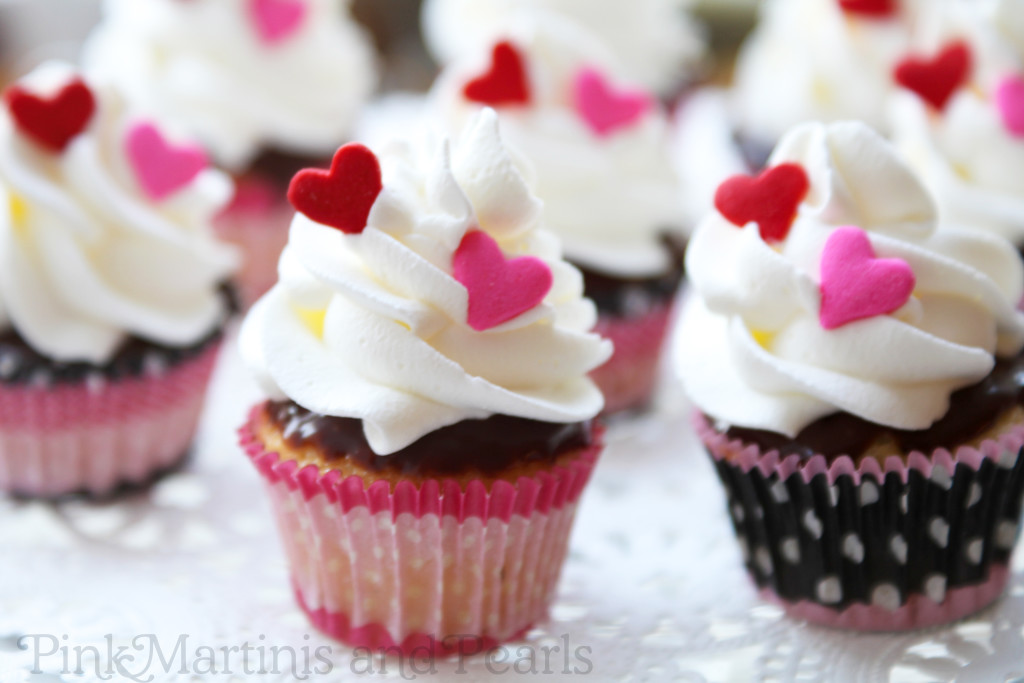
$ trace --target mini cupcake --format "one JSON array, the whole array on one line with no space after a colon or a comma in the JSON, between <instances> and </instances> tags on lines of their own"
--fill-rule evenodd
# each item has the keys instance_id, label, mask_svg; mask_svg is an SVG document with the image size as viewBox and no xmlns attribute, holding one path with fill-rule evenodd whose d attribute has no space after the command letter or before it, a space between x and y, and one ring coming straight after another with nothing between
<instances>
[{"instance_id":1,"label":"mini cupcake","mask_svg":"<svg viewBox=\"0 0 1024 683\"><path fill-rule=\"evenodd\" d=\"M424 0L421 18L424 38L435 59L443 66L477 54L505 35L508 26L524 16L533 16L538 21L570 22L591 33L609 49L621 63L623 77L669 100L673 99L693 78L706 47L702 32L688 11L688 0L633 0L627 3L615 0L459 0Z\"/></svg>"},{"instance_id":2,"label":"mini cupcake","mask_svg":"<svg viewBox=\"0 0 1024 683\"><path fill-rule=\"evenodd\" d=\"M289 196L298 210L280 266L281 280L250 311L241 333L242 352L272 400L255 408L241 433L243 447L266 480L289 561L297 600L317 628L351 645L397 649L415 655L473 652L516 637L545 615L555 589L576 505L602 445L600 428L592 420L602 407L601 394L586 374L609 357L611 346L590 331L597 317L593 303L583 298L581 274L561 258L557 238L541 228L541 209L501 145L494 113L487 110L454 150L445 145L427 159L407 145L394 145L378 157L363 145L348 144L337 152L330 171L302 171L292 183Z\"/></svg>"},{"instance_id":3,"label":"mini cupcake","mask_svg":"<svg viewBox=\"0 0 1024 683\"><path fill-rule=\"evenodd\" d=\"M80 491L105 496L124 484L138 484L177 464L189 449L229 307L224 287L237 259L233 249L214 240L209 222L231 195L230 180L207 166L202 150L169 136L151 120L129 110L115 92L94 87L68 66L50 62L4 91L0 122L0 207L0 299L0 490L31 496L55 496Z\"/></svg>"},{"instance_id":4,"label":"mini cupcake","mask_svg":"<svg viewBox=\"0 0 1024 683\"><path fill-rule=\"evenodd\" d=\"M497 42L477 59L451 65L440 77L432 94L435 117L451 131L486 106L495 106L502 119L503 134L511 149L521 155L538 197L543 201L546 225L561 237L567 258L583 271L586 295L596 302L600 316L597 331L615 343L615 355L593 375L605 396L607 413L644 406L652 395L662 345L682 272L684 209L671 156L669 124L665 112L651 96L625 81L614 57L588 35L571 25L552 21L525 22L510 29L511 38Z\"/></svg>"},{"instance_id":5,"label":"mini cupcake","mask_svg":"<svg viewBox=\"0 0 1024 683\"><path fill-rule=\"evenodd\" d=\"M987 231L1008 239L1020 249L1024 248L1024 61L999 30L1007 16L992 17L981 3L946 4L919 38L919 45L902 61L897 74L903 88L894 96L891 110L894 141L931 190L938 203L940 224ZM1024 21L1024 5L1018 5L1019 21Z\"/></svg>"},{"instance_id":6,"label":"mini cupcake","mask_svg":"<svg viewBox=\"0 0 1024 683\"><path fill-rule=\"evenodd\" d=\"M344 142L376 82L372 47L361 29L350 19L347 0L106 0L106 17L90 39L84 54L85 65L98 79L115 84L134 105L175 123L207 148L216 164L234 176L238 193L216 223L219 235L242 248L245 260L237 279L243 301L249 304L276 281L276 262L287 239L287 228L292 212L285 199L288 182L297 171L308 166L325 165L338 145Z\"/></svg>"},{"instance_id":7,"label":"mini cupcake","mask_svg":"<svg viewBox=\"0 0 1024 683\"><path fill-rule=\"evenodd\" d=\"M1004 590L1024 492L1024 390L1024 315L1014 309L1024 290L1024 268L1010 244L995 236L952 227L937 231L933 200L888 144L862 123L800 125L782 139L763 175L730 179L718 189L715 212L694 232L686 260L694 294L682 317L680 366L685 387L700 411L696 426L725 486L732 517L750 575L767 598L780 602L791 614L828 625L867 630L902 630L953 621L988 605Z\"/></svg>"},{"instance_id":8,"label":"mini cupcake","mask_svg":"<svg viewBox=\"0 0 1024 683\"><path fill-rule=\"evenodd\" d=\"M885 103L894 86L891 72L908 47L914 19L914 0L776 0L762 4L760 21L739 52L733 84L732 104L737 140L753 171L762 167L776 141L791 127L807 121L861 120L878 129L886 129Z\"/></svg>"}]
</instances>

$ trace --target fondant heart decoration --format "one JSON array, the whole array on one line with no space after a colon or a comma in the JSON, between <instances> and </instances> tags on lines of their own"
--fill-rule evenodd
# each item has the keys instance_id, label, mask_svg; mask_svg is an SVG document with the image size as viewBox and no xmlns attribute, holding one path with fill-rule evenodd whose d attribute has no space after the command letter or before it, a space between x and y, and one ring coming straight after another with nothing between
<instances>
[{"instance_id":1,"label":"fondant heart decoration","mask_svg":"<svg viewBox=\"0 0 1024 683\"><path fill-rule=\"evenodd\" d=\"M377 158L371 150L359 143L348 143L335 153L329 170L305 169L296 174L290 184L287 195L290 202L296 210L316 222L338 229L347 234L358 234L364 230L372 207L383 188L381 169Z\"/></svg>"},{"instance_id":2,"label":"fondant heart decoration","mask_svg":"<svg viewBox=\"0 0 1024 683\"><path fill-rule=\"evenodd\" d=\"M142 122L131 126L125 138L125 148L127 157L140 185L148 197L155 201L163 200L188 184L209 165L205 152L199 147L192 145L174 145L168 142L157 128L150 122Z\"/></svg>"},{"instance_id":3,"label":"fondant heart decoration","mask_svg":"<svg viewBox=\"0 0 1024 683\"><path fill-rule=\"evenodd\" d=\"M891 313L904 305L911 296L916 282L914 272L904 260L892 258L877 258L865 230L852 226L837 228L826 241L820 262L821 300L819 320L824 329L831 330L854 321Z\"/></svg>"},{"instance_id":4,"label":"fondant heart decoration","mask_svg":"<svg viewBox=\"0 0 1024 683\"><path fill-rule=\"evenodd\" d=\"M487 72L469 81L464 87L463 93L468 100L491 106L527 105L530 101L530 91L523 57L515 46L507 41L501 41L493 47L490 66Z\"/></svg>"},{"instance_id":5,"label":"fondant heart decoration","mask_svg":"<svg viewBox=\"0 0 1024 683\"><path fill-rule=\"evenodd\" d=\"M577 75L573 85L573 95L575 109L593 132L600 136L606 136L620 129L629 127L642 118L652 105L652 99L648 94L640 91L615 90L598 70L584 67Z\"/></svg>"},{"instance_id":6,"label":"fondant heart decoration","mask_svg":"<svg viewBox=\"0 0 1024 683\"><path fill-rule=\"evenodd\" d=\"M896 11L896 4L895 0L839 0L839 4L842 10L848 13L860 15L875 18L885 18L895 15Z\"/></svg>"},{"instance_id":7,"label":"fondant heart decoration","mask_svg":"<svg viewBox=\"0 0 1024 683\"><path fill-rule=\"evenodd\" d=\"M95 111L95 99L89 87L80 79L76 78L65 85L52 96L44 97L28 91L18 85L12 85L5 91L3 97L17 129L45 149L57 153L62 152L71 140L87 127Z\"/></svg>"},{"instance_id":8,"label":"fondant heart decoration","mask_svg":"<svg viewBox=\"0 0 1024 683\"><path fill-rule=\"evenodd\" d=\"M1004 78L998 85L995 92L995 102L1004 126L1011 134L1017 137L1024 137L1024 78L1015 75Z\"/></svg>"},{"instance_id":9,"label":"fondant heart decoration","mask_svg":"<svg viewBox=\"0 0 1024 683\"><path fill-rule=\"evenodd\" d=\"M250 17L262 42L267 45L275 45L295 34L301 26L306 16L308 8L305 0L248 0L248 8Z\"/></svg>"},{"instance_id":10,"label":"fondant heart decoration","mask_svg":"<svg viewBox=\"0 0 1024 683\"><path fill-rule=\"evenodd\" d=\"M742 227L751 222L757 222L761 237L767 242L774 243L785 239L797 214L799 205L809 191L810 183L806 173L802 167L793 163L784 163L764 170L756 177L740 175L729 178L718 187L714 199L716 209L728 220L736 226Z\"/></svg>"},{"instance_id":11,"label":"fondant heart decoration","mask_svg":"<svg viewBox=\"0 0 1024 683\"><path fill-rule=\"evenodd\" d=\"M471 328L477 331L487 330L514 318L538 305L550 290L553 280L551 270L545 262L536 257L524 256L506 260L497 243L489 234L480 230L471 230L465 234L453 257L453 276L468 290L468 310L467 321Z\"/></svg>"},{"instance_id":12,"label":"fondant heart decoration","mask_svg":"<svg viewBox=\"0 0 1024 683\"><path fill-rule=\"evenodd\" d=\"M895 67L894 76L896 82L915 93L937 110L942 111L954 93L969 79L972 63L971 50L966 43L959 41L948 45L930 59L917 56L907 56Z\"/></svg>"}]
</instances>

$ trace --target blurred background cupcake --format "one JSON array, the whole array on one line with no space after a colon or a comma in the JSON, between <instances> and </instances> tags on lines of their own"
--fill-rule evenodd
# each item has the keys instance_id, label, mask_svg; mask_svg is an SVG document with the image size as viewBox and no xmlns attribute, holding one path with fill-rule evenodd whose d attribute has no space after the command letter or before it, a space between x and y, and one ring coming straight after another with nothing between
<instances>
[{"instance_id":1,"label":"blurred background cupcake","mask_svg":"<svg viewBox=\"0 0 1024 683\"><path fill-rule=\"evenodd\" d=\"M0 490L33 496L52 496L81 491L104 496L123 484L139 484L179 463L189 448L230 307L226 286L237 262L235 250L215 239L210 222L232 195L229 178L207 166L205 152L126 103L115 91L86 80L68 64L48 63L4 90L0 122L0 346Z\"/></svg>"},{"instance_id":2,"label":"blurred background cupcake","mask_svg":"<svg viewBox=\"0 0 1024 683\"><path fill-rule=\"evenodd\" d=\"M901 90L892 97L891 112L894 140L910 164L916 169L937 200L941 227L988 231L1006 238L1020 249L1024 248L1024 62L1018 48L1007 33L1024 22L1024 3L987 3L953 2L937 7L921 22L913 45L902 63Z\"/></svg>"},{"instance_id":3,"label":"blurred background cupcake","mask_svg":"<svg viewBox=\"0 0 1024 683\"><path fill-rule=\"evenodd\" d=\"M478 54L506 33L510 24L525 15L531 15L541 22L552 20L573 23L589 32L617 57L621 65L621 77L672 102L688 84L696 80L706 48L705 36L689 10L689 0L635 0L628 2L611 0L424 0L421 21L424 38L431 53L441 66Z\"/></svg>"},{"instance_id":4,"label":"blurred background cupcake","mask_svg":"<svg viewBox=\"0 0 1024 683\"><path fill-rule=\"evenodd\" d=\"M350 18L348 0L107 0L104 19L87 43L82 61L98 81L116 84L137 108L173 120L208 149L215 164L234 175L238 189L230 206L217 220L217 230L226 239L242 247L245 259L239 280L243 302L250 302L276 280L276 261L286 241L290 212L283 196L292 175L304 166L325 166L334 150L349 137L354 121L377 83L373 49L365 32Z\"/></svg>"},{"instance_id":5,"label":"blurred background cupcake","mask_svg":"<svg viewBox=\"0 0 1024 683\"><path fill-rule=\"evenodd\" d=\"M684 214L678 179L669 152L669 121L657 98L627 78L626 71L600 41L576 25L550 17L526 15L500 39L477 54L450 65L437 80L432 96L433 121L448 131L457 130L484 107L495 107L502 121L503 136L514 153L522 156L524 173L543 203L546 225L561 238L567 258L583 271L586 295L596 302L600 315L597 331L615 342L615 356L593 375L606 395L606 412L642 407L651 397L661 348L682 274L682 253L685 236Z\"/></svg>"},{"instance_id":6,"label":"blurred background cupcake","mask_svg":"<svg viewBox=\"0 0 1024 683\"><path fill-rule=\"evenodd\" d=\"M742 47L737 58L731 94L731 111L739 144L752 170L760 169L776 142L786 130L801 122L858 119L883 132L887 129L885 101L894 88L892 73L898 61L908 49L915 11L915 0L774 0L762 3L758 23Z\"/></svg>"}]
</instances>

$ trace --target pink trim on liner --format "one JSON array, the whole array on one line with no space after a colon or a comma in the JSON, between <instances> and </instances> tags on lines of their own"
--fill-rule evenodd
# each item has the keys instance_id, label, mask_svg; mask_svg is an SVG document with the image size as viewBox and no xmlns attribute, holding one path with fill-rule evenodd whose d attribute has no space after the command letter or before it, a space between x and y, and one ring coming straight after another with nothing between
<instances>
[{"instance_id":1,"label":"pink trim on liner","mask_svg":"<svg viewBox=\"0 0 1024 683\"><path fill-rule=\"evenodd\" d=\"M206 389L221 344L217 341L200 355L182 362L163 375L113 381L90 391L84 383L48 389L0 386L0 486L0 490L36 497L53 497L81 491L102 497L121 485L143 483L155 473L172 467L189 449L202 408Z\"/></svg>"},{"instance_id":2,"label":"pink trim on liner","mask_svg":"<svg viewBox=\"0 0 1024 683\"><path fill-rule=\"evenodd\" d=\"M992 565L989 578L979 584L948 589L942 603L936 603L926 595L918 593L909 595L906 602L894 611L884 607L859 603L840 611L810 601L788 602L769 589L760 589L759 594L762 599L780 605L790 616L828 627L866 631L885 632L905 631L946 624L966 617L986 607L996 601L1004 591L1010 575L1009 569L1004 565Z\"/></svg>"},{"instance_id":3,"label":"pink trim on liner","mask_svg":"<svg viewBox=\"0 0 1024 683\"><path fill-rule=\"evenodd\" d=\"M320 630L354 646L397 648L408 654L450 654L451 637L458 636L485 649L517 637L546 616L564 561L577 503L602 447L603 428L596 429L594 443L566 467L560 466L514 483L495 481L489 493L481 480L472 480L463 490L455 480L427 480L418 488L410 482L399 482L392 492L386 480L367 485L358 475L342 479L337 471L320 472L316 466L300 467L264 450L251 428L260 409L258 405L240 431L240 444L266 481L300 605Z\"/></svg>"},{"instance_id":4,"label":"pink trim on liner","mask_svg":"<svg viewBox=\"0 0 1024 683\"><path fill-rule=\"evenodd\" d=\"M911 452L904 461L901 457L889 456L881 466L875 458L863 458L858 466L848 454L829 459L819 453L806 460L795 454L781 459L777 450L762 453L755 444L744 445L740 440L731 440L724 434L714 429L702 413L695 411L694 426L702 442L716 460L726 460L747 472L757 467L766 478L774 473L784 480L797 473L808 483L818 474L825 474L832 485L841 476L849 476L857 486L863 477L869 475L881 482L888 473L897 472L905 484L912 469L931 479L933 470L940 467L948 474L952 474L959 463L977 471L986 459L995 461L999 466L1007 469L1012 468L1024 443L1024 426L1015 426L994 439L987 439L977 447L961 446L952 453L945 449L938 449L928 456L918 451Z\"/></svg>"},{"instance_id":5,"label":"pink trim on liner","mask_svg":"<svg viewBox=\"0 0 1024 683\"><path fill-rule=\"evenodd\" d=\"M606 363L592 371L590 375L605 395L604 415L626 410L643 407L651 398L657 379L657 372L674 304L670 301L639 317L626 317L601 314L593 331L614 343L614 353Z\"/></svg>"}]
</instances>

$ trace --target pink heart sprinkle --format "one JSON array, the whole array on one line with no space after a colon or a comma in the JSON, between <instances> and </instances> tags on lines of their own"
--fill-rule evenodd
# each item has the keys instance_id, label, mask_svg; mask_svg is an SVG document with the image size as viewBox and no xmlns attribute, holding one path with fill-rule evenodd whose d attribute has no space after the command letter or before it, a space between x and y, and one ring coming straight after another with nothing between
<instances>
[{"instance_id":1,"label":"pink heart sprinkle","mask_svg":"<svg viewBox=\"0 0 1024 683\"><path fill-rule=\"evenodd\" d=\"M601 73L592 68L584 68L577 74L573 89L574 107L593 132L600 136L606 136L619 129L632 125L651 108L653 101L649 94L641 91L614 90Z\"/></svg>"},{"instance_id":2,"label":"pink heart sprinkle","mask_svg":"<svg viewBox=\"0 0 1024 683\"><path fill-rule=\"evenodd\" d=\"M499 246L491 236L480 230L471 230L465 234L453 257L453 274L456 280L465 286L469 294L467 321L471 328L477 331L487 330L514 318L538 305L550 290L553 280L551 270L545 262L536 257L526 256L506 260Z\"/></svg>"},{"instance_id":3,"label":"pink heart sprinkle","mask_svg":"<svg viewBox=\"0 0 1024 683\"><path fill-rule=\"evenodd\" d=\"M1017 137L1024 137L1024 80L1019 76L1013 75L1005 78L998 84L995 94L995 101L1004 125L1011 134Z\"/></svg>"},{"instance_id":4,"label":"pink heart sprinkle","mask_svg":"<svg viewBox=\"0 0 1024 683\"><path fill-rule=\"evenodd\" d=\"M891 313L904 305L912 294L916 281L913 271L904 260L893 258L877 258L865 231L857 227L848 226L838 228L829 236L822 254L820 267L821 283L821 306L819 316L821 326L828 331L857 320Z\"/></svg>"},{"instance_id":5,"label":"pink heart sprinkle","mask_svg":"<svg viewBox=\"0 0 1024 683\"><path fill-rule=\"evenodd\" d=\"M202 171L208 166L206 154L201 148L191 145L175 146L169 143L152 123L142 122L131 127L125 139L127 156L139 182L148 197L155 201L160 201L188 184Z\"/></svg>"},{"instance_id":6,"label":"pink heart sprinkle","mask_svg":"<svg viewBox=\"0 0 1024 683\"><path fill-rule=\"evenodd\" d=\"M267 45L274 45L289 37L297 31L305 18L308 9L305 0L248 0L249 12L262 42Z\"/></svg>"}]
</instances>

